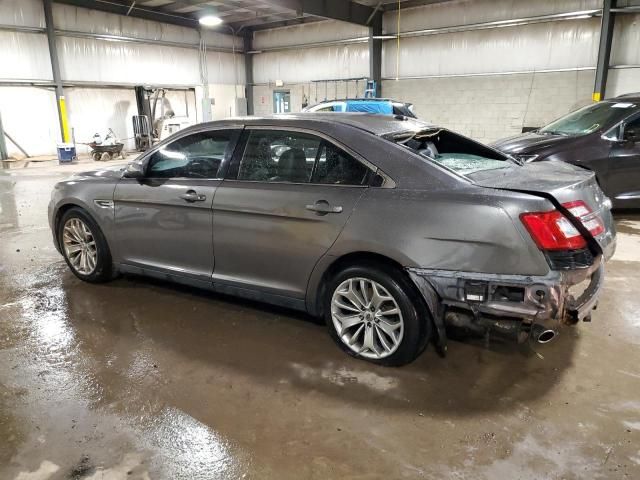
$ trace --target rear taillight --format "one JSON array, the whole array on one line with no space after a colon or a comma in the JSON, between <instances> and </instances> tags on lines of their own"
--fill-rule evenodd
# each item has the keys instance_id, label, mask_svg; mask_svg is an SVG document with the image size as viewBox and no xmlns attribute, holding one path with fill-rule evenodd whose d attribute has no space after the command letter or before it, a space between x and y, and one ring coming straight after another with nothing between
<instances>
[{"instance_id":1,"label":"rear taillight","mask_svg":"<svg viewBox=\"0 0 640 480\"><path fill-rule=\"evenodd\" d=\"M558 209L546 212L532 212L524 213L519 217L540 249L547 250L572 250L585 248L587 244L585 239L575 226ZM566 209L583 224L586 229L594 236L598 235L604 231L604 226L600 217L593 213L589 207L582 201L576 201L563 204Z\"/></svg>"},{"instance_id":2,"label":"rear taillight","mask_svg":"<svg viewBox=\"0 0 640 480\"><path fill-rule=\"evenodd\" d=\"M586 245L586 241L580 233L560 211L555 210L547 212L531 212L522 214L520 218L539 248L546 250L570 250L584 248Z\"/></svg>"},{"instance_id":3,"label":"rear taillight","mask_svg":"<svg viewBox=\"0 0 640 480\"><path fill-rule=\"evenodd\" d=\"M594 237L604 232L604 225L601 218L597 214L593 213L589 206L582 201L575 201L562 204L571 214L581 221L584 226Z\"/></svg>"}]
</instances>

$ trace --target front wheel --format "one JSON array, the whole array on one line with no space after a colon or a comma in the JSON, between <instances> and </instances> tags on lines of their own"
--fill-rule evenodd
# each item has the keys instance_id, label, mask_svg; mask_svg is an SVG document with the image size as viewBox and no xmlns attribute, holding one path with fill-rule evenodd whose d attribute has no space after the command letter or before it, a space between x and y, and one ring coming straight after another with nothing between
<instances>
[{"instance_id":1,"label":"front wheel","mask_svg":"<svg viewBox=\"0 0 640 480\"><path fill-rule=\"evenodd\" d=\"M326 320L331 336L342 349L352 356L359 357L382 365L397 366L409 363L419 355L431 333L431 322L419 301L415 289L410 282L400 271L385 266L372 265L349 267L337 274L330 282L325 303Z\"/></svg>"},{"instance_id":2,"label":"front wheel","mask_svg":"<svg viewBox=\"0 0 640 480\"><path fill-rule=\"evenodd\" d=\"M96 222L84 210L75 207L64 212L58 225L58 238L62 253L68 266L77 277L85 281L93 283L100 283L111 279L113 270L111 254L105 238Z\"/></svg>"}]
</instances>

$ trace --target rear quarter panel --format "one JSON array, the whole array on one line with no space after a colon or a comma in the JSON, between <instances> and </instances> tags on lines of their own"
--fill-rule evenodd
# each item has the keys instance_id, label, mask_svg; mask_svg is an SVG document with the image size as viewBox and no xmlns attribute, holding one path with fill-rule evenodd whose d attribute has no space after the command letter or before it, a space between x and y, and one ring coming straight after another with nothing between
<instances>
[{"instance_id":1,"label":"rear quarter panel","mask_svg":"<svg viewBox=\"0 0 640 480\"><path fill-rule=\"evenodd\" d=\"M546 200L521 194L474 187L452 191L423 191L377 188L370 188L361 199L354 213L328 254L334 258L353 252L372 252L384 255L398 262L405 267L417 267L470 272L482 272L500 274L543 275L548 272L548 265L544 257L522 225L518 217L521 212L551 209Z\"/></svg>"}]
</instances>

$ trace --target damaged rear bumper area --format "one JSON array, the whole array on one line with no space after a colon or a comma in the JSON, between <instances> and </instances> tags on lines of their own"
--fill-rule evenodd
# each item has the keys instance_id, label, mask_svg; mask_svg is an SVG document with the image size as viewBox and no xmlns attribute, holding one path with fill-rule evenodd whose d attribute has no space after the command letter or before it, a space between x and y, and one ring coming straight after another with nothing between
<instances>
[{"instance_id":1,"label":"damaged rear bumper area","mask_svg":"<svg viewBox=\"0 0 640 480\"><path fill-rule=\"evenodd\" d=\"M410 276L420 291L432 313L438 334L437 344L442 350L446 349L446 327L461 329L471 334L486 335L494 333L512 338L522 344L530 339L544 344L554 339L563 324L574 324L581 320L590 321L591 312L596 308L598 297L604 278L604 261L600 255L588 268L566 271L551 270L546 276L506 275L414 268L407 269Z\"/></svg>"}]
</instances>

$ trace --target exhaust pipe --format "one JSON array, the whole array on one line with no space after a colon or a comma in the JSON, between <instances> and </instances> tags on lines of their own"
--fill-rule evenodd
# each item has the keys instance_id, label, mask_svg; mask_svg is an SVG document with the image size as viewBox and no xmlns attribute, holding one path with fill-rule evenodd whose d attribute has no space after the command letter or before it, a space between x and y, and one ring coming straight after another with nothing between
<instances>
[{"instance_id":1,"label":"exhaust pipe","mask_svg":"<svg viewBox=\"0 0 640 480\"><path fill-rule=\"evenodd\" d=\"M545 344L551 342L557 336L557 332L553 330L544 328L544 327L538 324L534 324L531 331L531 335L537 342L541 344Z\"/></svg>"},{"instance_id":2,"label":"exhaust pipe","mask_svg":"<svg viewBox=\"0 0 640 480\"><path fill-rule=\"evenodd\" d=\"M521 343L527 342L527 338L532 339L538 343L543 344L553 341L557 335L557 331L547 328L540 324L534 324L527 330L522 329L522 322L518 320L499 320L489 319L481 317L476 319L467 312L452 309L447 311L445 318L446 325L466 334L470 334L481 337L485 335L489 332L497 334L502 337L514 339Z\"/></svg>"}]
</instances>

